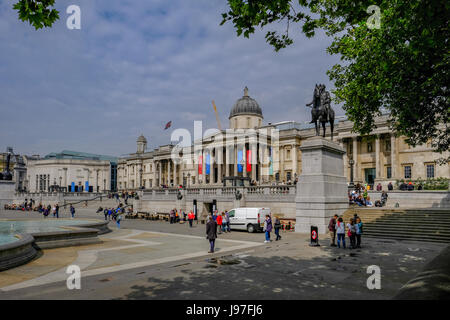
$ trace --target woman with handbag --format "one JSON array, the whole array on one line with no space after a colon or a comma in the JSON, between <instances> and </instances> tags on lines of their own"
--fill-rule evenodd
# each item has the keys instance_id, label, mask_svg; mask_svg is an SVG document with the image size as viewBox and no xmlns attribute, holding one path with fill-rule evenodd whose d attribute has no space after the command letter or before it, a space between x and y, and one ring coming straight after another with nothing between
<instances>
[{"instance_id":1,"label":"woman with handbag","mask_svg":"<svg viewBox=\"0 0 450 320\"><path fill-rule=\"evenodd\" d=\"M342 241L344 250L346 248L345 239L345 225L343 221L342 217L339 217L336 223L337 244L338 248L340 248L341 239Z\"/></svg>"},{"instance_id":2,"label":"woman with handbag","mask_svg":"<svg viewBox=\"0 0 450 320\"><path fill-rule=\"evenodd\" d=\"M356 248L356 231L355 222L353 218L350 218L350 222L347 224L348 232L348 236L350 240L350 248L352 249Z\"/></svg>"}]
</instances>

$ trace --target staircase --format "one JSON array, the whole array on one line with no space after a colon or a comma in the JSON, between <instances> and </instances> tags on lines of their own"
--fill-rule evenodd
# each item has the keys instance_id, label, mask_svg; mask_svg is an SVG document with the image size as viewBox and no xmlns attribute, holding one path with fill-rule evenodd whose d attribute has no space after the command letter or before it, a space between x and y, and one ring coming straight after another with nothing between
<instances>
[{"instance_id":1,"label":"staircase","mask_svg":"<svg viewBox=\"0 0 450 320\"><path fill-rule=\"evenodd\" d=\"M370 209L355 210L361 218L364 224L363 229L363 237L368 237L399 240L412 240L430 242L450 243L450 209L435 209L431 208L427 209L379 210L374 209L372 213ZM349 215L352 208L345 213ZM346 223L349 219L347 217Z\"/></svg>"}]
</instances>

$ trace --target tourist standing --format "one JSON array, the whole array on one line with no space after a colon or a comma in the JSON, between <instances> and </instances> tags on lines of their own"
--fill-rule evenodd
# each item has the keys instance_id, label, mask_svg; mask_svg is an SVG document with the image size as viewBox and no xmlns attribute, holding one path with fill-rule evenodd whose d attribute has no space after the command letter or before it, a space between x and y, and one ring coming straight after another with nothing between
<instances>
[{"instance_id":1,"label":"tourist standing","mask_svg":"<svg viewBox=\"0 0 450 320\"><path fill-rule=\"evenodd\" d=\"M225 214L227 222L227 231L230 232L231 232L230 221L229 213L226 209Z\"/></svg>"},{"instance_id":2,"label":"tourist standing","mask_svg":"<svg viewBox=\"0 0 450 320\"><path fill-rule=\"evenodd\" d=\"M53 217L56 218L56 206L53 206L51 210L52 210Z\"/></svg>"},{"instance_id":3,"label":"tourist standing","mask_svg":"<svg viewBox=\"0 0 450 320\"><path fill-rule=\"evenodd\" d=\"M353 218L350 218L350 222L347 225L348 232L348 236L350 240L350 248L353 249L356 247L355 238L356 240L356 231L355 222Z\"/></svg>"},{"instance_id":4,"label":"tourist standing","mask_svg":"<svg viewBox=\"0 0 450 320\"><path fill-rule=\"evenodd\" d=\"M222 230L224 233L227 232L227 228L228 222L227 217L223 211L222 213Z\"/></svg>"},{"instance_id":5,"label":"tourist standing","mask_svg":"<svg viewBox=\"0 0 450 320\"><path fill-rule=\"evenodd\" d=\"M190 228L192 228L192 224L195 217L194 213L191 211L193 210L191 210L188 215L188 219Z\"/></svg>"},{"instance_id":6,"label":"tourist standing","mask_svg":"<svg viewBox=\"0 0 450 320\"><path fill-rule=\"evenodd\" d=\"M278 217L275 217L274 228L275 233L276 237L276 241L281 240L281 237L279 233L281 228L281 223Z\"/></svg>"},{"instance_id":7,"label":"tourist standing","mask_svg":"<svg viewBox=\"0 0 450 320\"><path fill-rule=\"evenodd\" d=\"M271 241L270 238L270 233L272 230L272 223L271 219L269 215L266 215L266 218L264 222L264 226L263 230L265 233L265 241L263 242L267 243Z\"/></svg>"},{"instance_id":8,"label":"tourist standing","mask_svg":"<svg viewBox=\"0 0 450 320\"><path fill-rule=\"evenodd\" d=\"M219 232L217 233L222 234L222 221L223 223L222 215L218 215L217 213L216 219L217 227L219 231Z\"/></svg>"},{"instance_id":9,"label":"tourist standing","mask_svg":"<svg viewBox=\"0 0 450 320\"><path fill-rule=\"evenodd\" d=\"M104 216L105 218L105 222L107 219L108 214L108 210L106 207L103 211Z\"/></svg>"},{"instance_id":10,"label":"tourist standing","mask_svg":"<svg viewBox=\"0 0 450 320\"><path fill-rule=\"evenodd\" d=\"M360 218L358 217L356 220L355 228L356 230L356 248L361 248L361 237L363 230L363 224Z\"/></svg>"},{"instance_id":11,"label":"tourist standing","mask_svg":"<svg viewBox=\"0 0 450 320\"><path fill-rule=\"evenodd\" d=\"M56 209L56 218L59 218L59 204L57 203L55 207Z\"/></svg>"},{"instance_id":12,"label":"tourist standing","mask_svg":"<svg viewBox=\"0 0 450 320\"><path fill-rule=\"evenodd\" d=\"M345 226L342 217L339 217L336 223L337 242L337 245L339 249L340 247L341 239L342 241L344 250L346 248L345 239Z\"/></svg>"},{"instance_id":13,"label":"tourist standing","mask_svg":"<svg viewBox=\"0 0 450 320\"><path fill-rule=\"evenodd\" d=\"M328 228L330 233L331 242L330 246L334 247L336 246L335 242L336 236L336 224L338 217L337 213L336 215L335 213L334 217L331 218L329 222Z\"/></svg>"},{"instance_id":14,"label":"tourist standing","mask_svg":"<svg viewBox=\"0 0 450 320\"><path fill-rule=\"evenodd\" d=\"M74 218L75 210L75 209L71 204L70 207L70 211L72 219Z\"/></svg>"},{"instance_id":15,"label":"tourist standing","mask_svg":"<svg viewBox=\"0 0 450 320\"><path fill-rule=\"evenodd\" d=\"M210 215L208 218L208 222L206 225L206 231L207 239L209 240L210 244L210 251L207 253L214 253L215 241L215 240L217 237L217 225L216 223Z\"/></svg>"}]
</instances>

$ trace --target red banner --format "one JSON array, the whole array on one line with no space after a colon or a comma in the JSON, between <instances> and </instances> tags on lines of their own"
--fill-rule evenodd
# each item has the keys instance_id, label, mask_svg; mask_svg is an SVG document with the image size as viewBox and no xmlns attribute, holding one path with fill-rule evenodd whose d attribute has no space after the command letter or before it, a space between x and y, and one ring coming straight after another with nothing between
<instances>
[{"instance_id":1,"label":"red banner","mask_svg":"<svg viewBox=\"0 0 450 320\"><path fill-rule=\"evenodd\" d=\"M251 167L252 169L251 162L251 150L247 150L246 159L247 172L251 172Z\"/></svg>"},{"instance_id":2,"label":"red banner","mask_svg":"<svg viewBox=\"0 0 450 320\"><path fill-rule=\"evenodd\" d=\"M202 174L202 170L203 156L201 155L199 155L198 168L198 173L201 174Z\"/></svg>"}]
</instances>

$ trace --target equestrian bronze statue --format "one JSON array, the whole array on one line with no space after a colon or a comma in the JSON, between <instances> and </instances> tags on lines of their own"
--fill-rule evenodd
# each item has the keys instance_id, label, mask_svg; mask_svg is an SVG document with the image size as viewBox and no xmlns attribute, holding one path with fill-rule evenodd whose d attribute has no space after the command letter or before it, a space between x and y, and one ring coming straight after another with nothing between
<instances>
[{"instance_id":1,"label":"equestrian bronze statue","mask_svg":"<svg viewBox=\"0 0 450 320\"><path fill-rule=\"evenodd\" d=\"M323 137L325 137L326 131L326 123L329 122L330 124L331 136L331 140L333 140L334 124L335 115L334 111L331 106L331 97L329 92L325 90L325 85L323 84L315 85L313 98L312 102L306 105L308 107L312 106L311 115L312 115L312 119L310 123L314 123L316 131L316 136L320 136L320 123L322 124L323 130Z\"/></svg>"}]
</instances>

